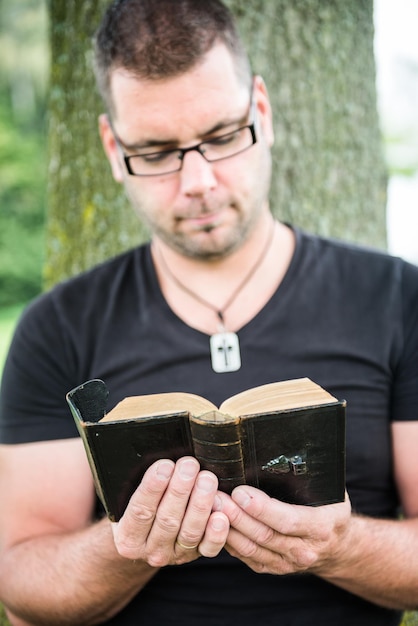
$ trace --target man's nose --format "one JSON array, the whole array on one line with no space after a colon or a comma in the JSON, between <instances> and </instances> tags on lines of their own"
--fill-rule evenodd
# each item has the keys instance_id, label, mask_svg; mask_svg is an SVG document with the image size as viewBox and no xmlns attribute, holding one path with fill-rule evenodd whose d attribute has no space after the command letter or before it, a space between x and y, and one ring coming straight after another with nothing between
<instances>
[{"instance_id":1,"label":"man's nose","mask_svg":"<svg viewBox=\"0 0 418 626\"><path fill-rule=\"evenodd\" d=\"M198 151L194 150L186 153L183 158L182 168L180 172L181 182L181 190L184 195L203 195L210 190L217 186L217 181L213 169L213 165L207 161Z\"/></svg>"}]
</instances>

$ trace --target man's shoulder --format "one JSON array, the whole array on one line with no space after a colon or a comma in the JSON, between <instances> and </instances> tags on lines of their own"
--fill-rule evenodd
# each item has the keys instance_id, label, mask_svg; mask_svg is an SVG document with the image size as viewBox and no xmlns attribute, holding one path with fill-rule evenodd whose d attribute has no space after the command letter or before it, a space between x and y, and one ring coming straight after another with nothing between
<instances>
[{"instance_id":1,"label":"man's shoulder","mask_svg":"<svg viewBox=\"0 0 418 626\"><path fill-rule=\"evenodd\" d=\"M299 275L304 275L315 282L315 277L320 281L325 281L337 288L340 293L345 293L349 290L354 294L375 294L380 293L389 297L404 297L418 299L418 267L399 257L394 256L383 250L337 239L312 234L297 230L298 252L298 265Z\"/></svg>"},{"instance_id":2,"label":"man's shoulder","mask_svg":"<svg viewBox=\"0 0 418 626\"><path fill-rule=\"evenodd\" d=\"M112 281L122 274L127 274L141 268L149 250L149 244L144 244L140 246L126 251L116 256L107 259L73 276L58 283L51 291L63 291L77 287L83 284L90 285L98 281Z\"/></svg>"},{"instance_id":3,"label":"man's shoulder","mask_svg":"<svg viewBox=\"0 0 418 626\"><path fill-rule=\"evenodd\" d=\"M33 314L36 310L40 316L44 310L51 308L70 311L87 305L99 307L117 290L118 285L123 285L128 289L138 282L144 274L144 269L149 258L149 243L127 251L106 260L69 278L63 280L31 302L27 309L27 314Z\"/></svg>"},{"instance_id":4,"label":"man's shoulder","mask_svg":"<svg viewBox=\"0 0 418 626\"><path fill-rule=\"evenodd\" d=\"M345 266L363 266L369 268L369 271L373 268L404 267L409 266L412 271L418 272L418 268L399 257L392 255L385 250L366 245L335 238L322 236L306 232L299 230L297 236L304 254L312 258L310 260L317 259L324 263L329 263L333 268L335 263L342 264Z\"/></svg>"}]
</instances>

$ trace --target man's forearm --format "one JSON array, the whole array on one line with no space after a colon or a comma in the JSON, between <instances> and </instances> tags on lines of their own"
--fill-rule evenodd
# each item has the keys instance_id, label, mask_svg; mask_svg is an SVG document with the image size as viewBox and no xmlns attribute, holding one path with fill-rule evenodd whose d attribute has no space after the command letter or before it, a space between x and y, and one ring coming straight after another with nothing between
<instances>
[{"instance_id":1,"label":"man's forearm","mask_svg":"<svg viewBox=\"0 0 418 626\"><path fill-rule=\"evenodd\" d=\"M105 519L90 527L74 534L38 537L18 544L5 553L0 563L0 580L1 598L8 609L13 624L13 615L17 615L16 626L25 623L45 626L52 625L57 626L73 624L84 626L101 623L120 611L155 574L158 570L141 561L134 561L122 558L116 551L109 521Z\"/></svg>"},{"instance_id":2,"label":"man's forearm","mask_svg":"<svg viewBox=\"0 0 418 626\"><path fill-rule=\"evenodd\" d=\"M321 566L318 571L321 577L365 599L388 608L403 610L418 610L418 568L416 556L418 552L418 519L392 521L375 519L353 515L348 540L343 543L337 559L333 559L328 566Z\"/></svg>"}]
</instances>

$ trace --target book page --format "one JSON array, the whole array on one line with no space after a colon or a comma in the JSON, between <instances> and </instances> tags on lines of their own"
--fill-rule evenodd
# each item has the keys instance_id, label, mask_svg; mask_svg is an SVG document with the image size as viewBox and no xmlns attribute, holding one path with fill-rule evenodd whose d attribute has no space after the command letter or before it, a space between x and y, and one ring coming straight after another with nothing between
<instances>
[{"instance_id":1,"label":"book page","mask_svg":"<svg viewBox=\"0 0 418 626\"><path fill-rule=\"evenodd\" d=\"M244 391L224 401L220 408L224 412L235 416L242 415L247 415L266 412L299 408L306 406L313 406L320 404L337 402L338 400L329 393L308 378L301 378L293 380L277 382L264 385Z\"/></svg>"},{"instance_id":2,"label":"book page","mask_svg":"<svg viewBox=\"0 0 418 626\"><path fill-rule=\"evenodd\" d=\"M174 414L181 412L189 412L193 414L199 414L218 408L206 399L200 396L194 394L179 392L169 392L171 393L152 394L140 396L135 396L126 398L120 402L108 413L100 420L100 423L104 422L131 419L139 419L153 416Z\"/></svg>"}]
</instances>

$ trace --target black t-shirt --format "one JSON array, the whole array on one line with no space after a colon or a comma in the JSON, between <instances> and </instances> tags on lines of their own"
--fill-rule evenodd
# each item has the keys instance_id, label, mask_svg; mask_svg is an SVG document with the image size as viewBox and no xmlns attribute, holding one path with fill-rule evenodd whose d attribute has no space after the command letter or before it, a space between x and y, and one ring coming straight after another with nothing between
<instances>
[{"instance_id":1,"label":"black t-shirt","mask_svg":"<svg viewBox=\"0 0 418 626\"><path fill-rule=\"evenodd\" d=\"M109 409L127 395L181 390L203 395L217 404L244 389L269 382L307 376L339 398L347 400L347 486L355 512L393 519L398 513L399 502L392 476L390 421L418 419L418 269L396 258L296 231L297 248L284 280L265 307L238 332L243 366L239 371L219 374L211 369L208 336L184 324L170 309L161 294L148 246L140 247L60 285L30 305L17 328L4 371L0 401L0 441L11 443L67 438L78 436L64 396L70 389L91 378L102 378L110 389ZM117 618L108 624L169 624L217 626L239 623L244 626L257 623L296 626L323 624L393 625L399 623L399 613L379 608L311 575L280 576L258 575L224 552L217 559L201 559L189 565L164 568Z\"/></svg>"}]
</instances>

